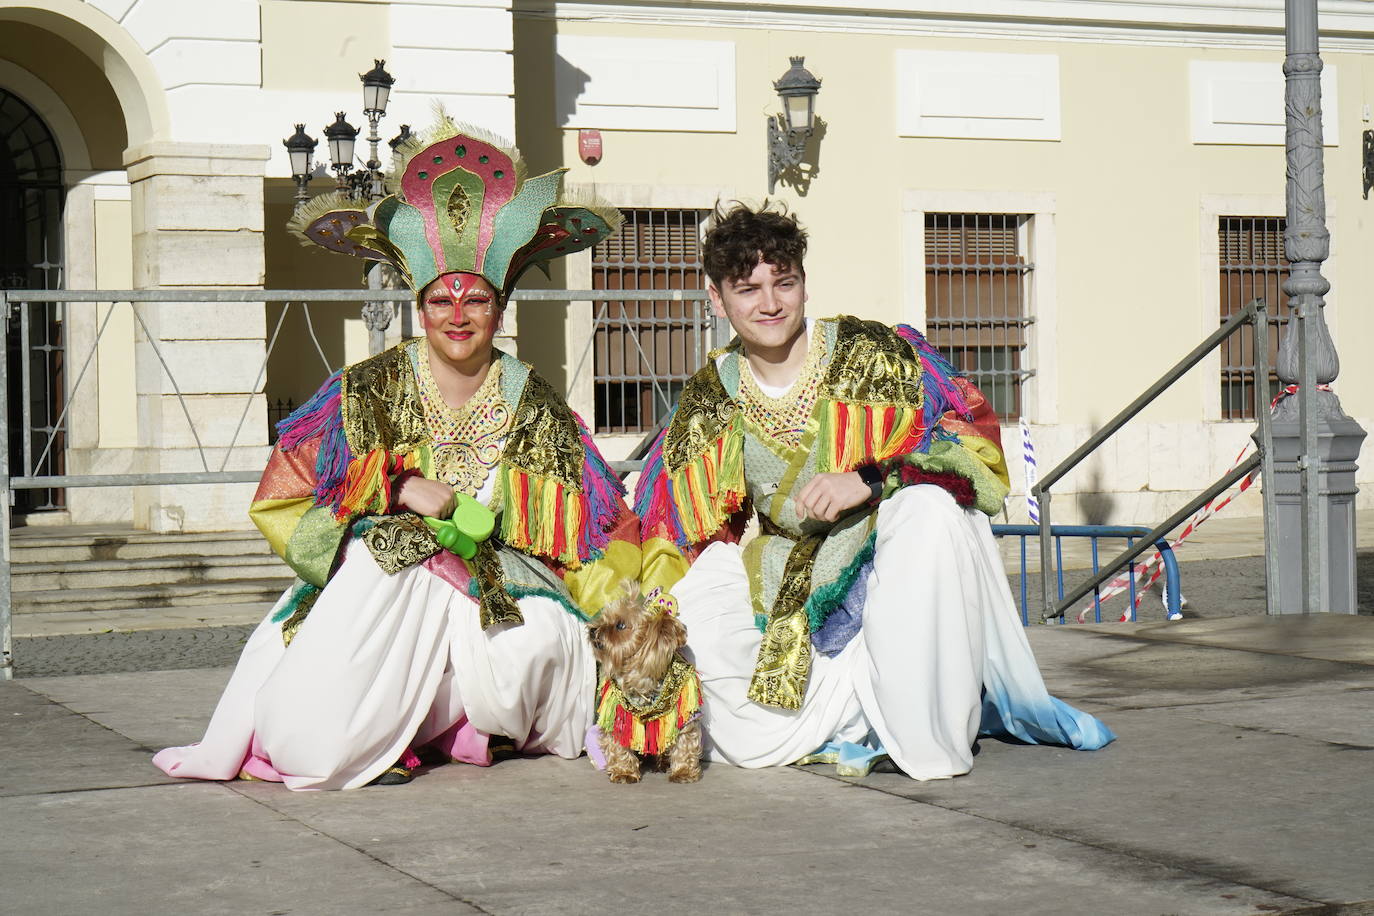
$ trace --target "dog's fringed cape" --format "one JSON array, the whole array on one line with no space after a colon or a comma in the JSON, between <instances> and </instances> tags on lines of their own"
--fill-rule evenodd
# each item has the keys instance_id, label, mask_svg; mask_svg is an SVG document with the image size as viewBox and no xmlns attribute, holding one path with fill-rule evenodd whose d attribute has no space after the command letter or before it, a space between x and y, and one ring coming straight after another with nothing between
<instances>
[{"instance_id":1,"label":"dog's fringed cape","mask_svg":"<svg viewBox=\"0 0 1374 916\"><path fill-rule=\"evenodd\" d=\"M284 621L328 581L346 535L363 537L382 568L392 571L419 562L438 563L435 571L482 603L484 624L520 620L514 600L534 593L552 598L585 620L600 612L623 577L636 578L639 564L638 523L623 502L624 487L594 446L587 428L544 380L518 359L501 354L501 397L512 418L495 474L498 527L492 548L481 552L469 567L441 553L432 532L409 512L390 516L395 484L405 472L432 475L433 449L413 366L424 354L423 339L409 341L332 375L314 396L278 425L279 439L249 514L302 581L301 600L282 610ZM513 561L502 552L514 550L542 562Z\"/></svg>"},{"instance_id":2,"label":"dog's fringed cape","mask_svg":"<svg viewBox=\"0 0 1374 916\"><path fill-rule=\"evenodd\" d=\"M824 353L815 370L820 376L815 402L796 443L772 434L764 418L740 408L742 357L737 343L719 352L690 379L668 424L650 451L636 490L636 509L642 520L642 588L669 588L686 572L690 558L711 540L732 539L749 506L758 513L761 533L743 551L757 623L765 634L749 697L762 704L799 709L810 669L813 638L854 587L873 555L877 508L850 513L834 524L800 518L795 499L817 473L849 471L873 463L886 473L885 498L907 484L932 483L947 489L961 505L972 505L991 516L1000 510L1009 486L997 420L982 394L953 368L918 331L844 316L816 322L810 333L821 336ZM804 388L808 380L799 378L792 391Z\"/></svg>"},{"instance_id":3,"label":"dog's fringed cape","mask_svg":"<svg viewBox=\"0 0 1374 916\"><path fill-rule=\"evenodd\" d=\"M602 732L612 736L623 747L640 754L662 754L670 749L681 731L697 717L701 706L699 678L694 668L679 655L675 655L656 696L642 703L637 703L626 695L612 678L603 677L598 689L597 724Z\"/></svg>"}]
</instances>

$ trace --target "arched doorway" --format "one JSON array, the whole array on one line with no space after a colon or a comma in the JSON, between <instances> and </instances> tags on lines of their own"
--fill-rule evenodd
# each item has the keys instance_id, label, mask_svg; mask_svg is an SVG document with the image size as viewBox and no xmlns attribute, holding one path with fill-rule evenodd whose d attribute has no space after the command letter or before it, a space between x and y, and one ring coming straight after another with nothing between
<instances>
[{"instance_id":1,"label":"arched doorway","mask_svg":"<svg viewBox=\"0 0 1374 916\"><path fill-rule=\"evenodd\" d=\"M0 247L0 284L7 289L55 289L63 287L62 215L64 200L61 154L50 129L25 101L0 87ZM64 395L63 305L59 304L31 304L24 315L12 307L6 321L9 472L12 476L62 474L65 468L65 430L55 428ZM14 512L21 513L62 509L65 497L62 490L16 490ZM27 387L28 417L23 410Z\"/></svg>"}]
</instances>

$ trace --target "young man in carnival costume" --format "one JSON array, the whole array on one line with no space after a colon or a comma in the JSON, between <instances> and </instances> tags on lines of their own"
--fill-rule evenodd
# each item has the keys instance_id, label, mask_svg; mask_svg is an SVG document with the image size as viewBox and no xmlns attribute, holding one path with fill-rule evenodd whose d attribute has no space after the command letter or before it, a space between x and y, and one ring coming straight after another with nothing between
<instances>
[{"instance_id":1,"label":"young man in carnival costume","mask_svg":"<svg viewBox=\"0 0 1374 916\"><path fill-rule=\"evenodd\" d=\"M709 758L747 767L830 760L851 776L865 773L885 756L916 779L951 777L971 770L973 743L981 733L1094 750L1115 737L1101 722L1047 695L1013 604L987 518L1000 510L1008 488L997 420L982 394L951 367L917 331L844 316L814 321L804 317L806 234L788 214L739 206L715 218L705 240L704 260L716 315L727 318L738 336L688 382L664 432L651 450L635 497L642 524L643 588L667 588L676 599L702 683ZM758 534L741 549L738 543L751 509L758 513Z\"/></svg>"},{"instance_id":2,"label":"young man in carnival costume","mask_svg":"<svg viewBox=\"0 0 1374 916\"><path fill-rule=\"evenodd\" d=\"M416 293L424 335L342 370L278 427L280 435L250 511L256 524L299 578L250 638L200 745L162 750L154 762L171 775L208 779L244 776L280 780L293 789L347 788L409 779L415 749L430 745L456 760L491 763L490 735L509 736L518 751L576 757L594 717L595 665L583 627L639 573L638 523L581 420L532 368L492 347L506 299L525 268L595 245L620 226L617 210L564 199L561 170L529 179L517 151L445 119L430 136L410 142L398 193L370 206L341 197L320 198L294 217L291 228L304 240L337 252L387 262ZM467 560L442 547L463 539L443 531L450 516L468 523ZM481 508L473 513L473 497L497 515L492 534L482 541Z\"/></svg>"}]
</instances>

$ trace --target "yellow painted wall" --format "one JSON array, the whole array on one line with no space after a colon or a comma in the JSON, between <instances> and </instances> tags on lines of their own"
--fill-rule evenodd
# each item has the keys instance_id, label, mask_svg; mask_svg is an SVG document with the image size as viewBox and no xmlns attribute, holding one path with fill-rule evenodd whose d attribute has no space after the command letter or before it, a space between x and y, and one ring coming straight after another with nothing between
<instances>
[{"instance_id":1,"label":"yellow painted wall","mask_svg":"<svg viewBox=\"0 0 1374 916\"><path fill-rule=\"evenodd\" d=\"M20 66L42 80L60 96L81 128L91 159L91 167L96 170L123 169L122 156L128 140L121 107L106 78L91 59L54 33L23 23L7 21L0 28L0 58Z\"/></svg>"},{"instance_id":2,"label":"yellow painted wall","mask_svg":"<svg viewBox=\"0 0 1374 916\"><path fill-rule=\"evenodd\" d=\"M129 303L105 304L97 307L97 324L109 319L99 343L97 355L99 393L99 444L101 448L128 448L137 446L137 414L135 376L134 320ZM131 206L128 200L96 200L95 208L96 287L102 289L127 289L133 286L132 265Z\"/></svg>"},{"instance_id":3,"label":"yellow painted wall","mask_svg":"<svg viewBox=\"0 0 1374 916\"><path fill-rule=\"evenodd\" d=\"M357 0L260 0L262 45L262 84L264 89L319 91L341 86L356 87L360 66L369 70L371 58L387 58L391 46L390 15L388 3Z\"/></svg>"},{"instance_id":4,"label":"yellow painted wall","mask_svg":"<svg viewBox=\"0 0 1374 916\"><path fill-rule=\"evenodd\" d=\"M864 34L567 22L516 18L517 124L519 145L536 168L566 165L573 183L734 186L744 198L766 194L765 117L780 108L771 84L788 68L788 55L805 55L807 68L824 81L816 109L826 125L817 174L805 198L780 185L776 195L794 207L811 234L808 276L812 314L847 312L890 322L915 318L903 284L903 258L919 277L920 257L903 231L902 196L907 191L994 191L1054 194L1058 325L1051 330L1058 347L1058 423L1091 424L1115 413L1218 323L1203 287L1217 281L1201 264L1200 205L1205 195L1283 195L1285 151L1279 146L1196 146L1190 138L1189 60L1266 61L1280 68L1282 52L1097 43L942 39ZM592 168L578 161L576 130L555 127L552 66L555 33L736 42L737 133L687 133L603 130L604 159ZM1059 55L1062 139L1056 142L905 138L896 136L895 53L900 48ZM1339 74L1340 147L1327 147L1326 162L1334 254L1325 271L1333 286L1329 316L1346 363L1338 383L1348 413L1374 416L1374 372L1355 357L1374 332L1363 301L1374 267L1363 253L1374 248L1374 232L1359 194L1361 109L1373 93L1368 57L1336 52L1323 57ZM1144 416L1151 422L1199 421L1218 384L1215 373L1199 368Z\"/></svg>"}]
</instances>

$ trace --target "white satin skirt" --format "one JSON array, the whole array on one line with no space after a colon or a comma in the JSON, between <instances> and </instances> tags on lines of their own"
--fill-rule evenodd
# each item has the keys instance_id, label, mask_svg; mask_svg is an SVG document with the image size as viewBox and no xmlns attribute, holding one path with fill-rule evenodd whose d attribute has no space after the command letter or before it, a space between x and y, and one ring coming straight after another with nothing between
<instances>
[{"instance_id":1,"label":"white satin skirt","mask_svg":"<svg viewBox=\"0 0 1374 916\"><path fill-rule=\"evenodd\" d=\"M747 578L738 545L719 543L707 548L673 590L688 631L688 645L702 680L707 754L710 759L743 767L784 766L832 742L872 743L875 737L904 773L921 780L951 777L971 770L973 743L980 734L1008 735L1022 741L1094 750L1115 737L1100 721L1048 695L1017 614L988 520L977 510L960 508L947 492L930 484L905 488L880 505L873 568L868 577L861 631L833 658L815 653L802 709L793 711L760 705L746 698L762 635L753 622Z\"/></svg>"},{"instance_id":2,"label":"white satin skirt","mask_svg":"<svg viewBox=\"0 0 1374 916\"><path fill-rule=\"evenodd\" d=\"M481 733L509 736L521 752L579 756L594 715L595 664L583 624L552 600L531 596L518 601L525 623L481 629L477 603L418 565L389 576L380 569L363 543L352 543L343 562L287 648L271 612L251 635L200 744L164 749L153 762L172 776L219 780L235 778L250 757L268 764L291 789L344 789L365 785L394 764L409 747L421 747L463 721Z\"/></svg>"}]
</instances>

